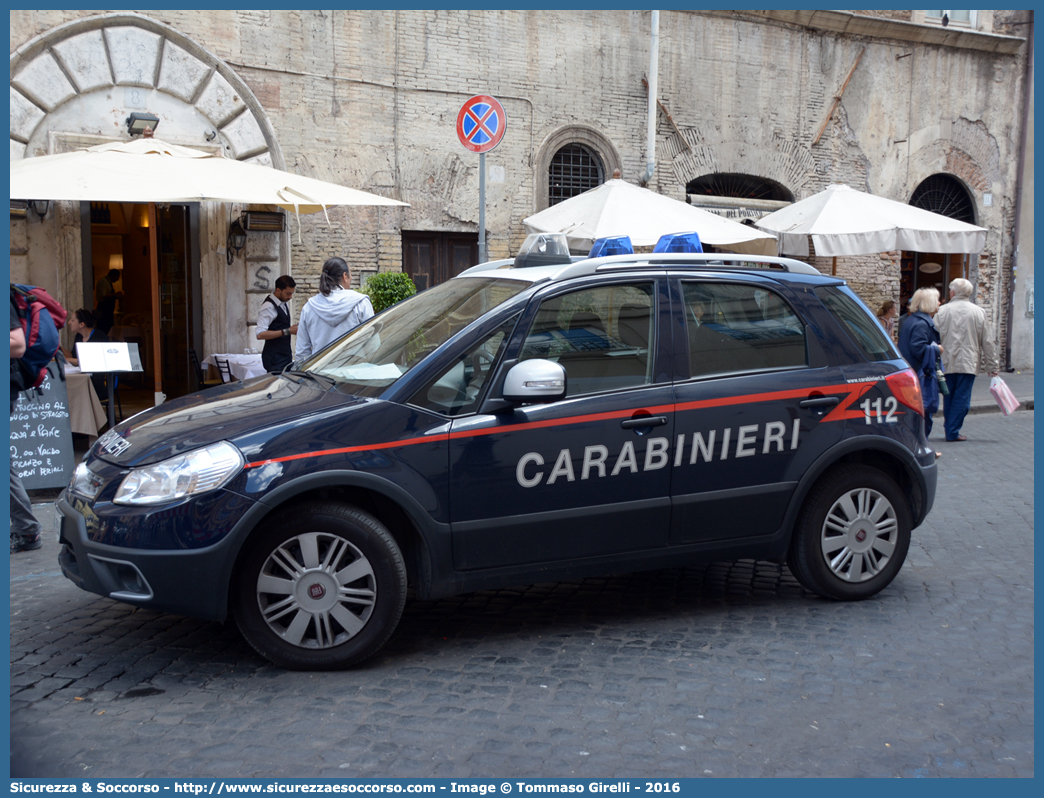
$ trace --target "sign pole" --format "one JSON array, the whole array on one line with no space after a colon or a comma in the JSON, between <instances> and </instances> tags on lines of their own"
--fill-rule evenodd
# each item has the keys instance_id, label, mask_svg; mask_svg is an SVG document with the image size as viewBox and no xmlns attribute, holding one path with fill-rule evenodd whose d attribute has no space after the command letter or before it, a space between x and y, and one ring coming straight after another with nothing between
<instances>
[{"instance_id":1,"label":"sign pole","mask_svg":"<svg viewBox=\"0 0 1044 798\"><path fill-rule=\"evenodd\" d=\"M487 257L486 247L485 200L486 186L486 153L496 147L504 137L507 121L503 107L498 100L488 95L476 95L465 102L458 113L456 123L456 131L461 144L468 150L479 155L479 199L478 244L479 263L485 262Z\"/></svg>"},{"instance_id":2,"label":"sign pole","mask_svg":"<svg viewBox=\"0 0 1044 798\"><path fill-rule=\"evenodd\" d=\"M479 226L478 235L479 239L478 243L479 249L479 263L483 263L487 261L486 254L485 216L486 168L486 155L483 151L479 156Z\"/></svg>"}]
</instances>

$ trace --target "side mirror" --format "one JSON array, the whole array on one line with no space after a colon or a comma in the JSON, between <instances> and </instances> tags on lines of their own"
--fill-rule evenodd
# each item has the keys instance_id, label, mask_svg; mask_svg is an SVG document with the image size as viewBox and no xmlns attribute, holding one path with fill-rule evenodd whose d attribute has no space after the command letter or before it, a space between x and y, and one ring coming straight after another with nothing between
<instances>
[{"instance_id":1,"label":"side mirror","mask_svg":"<svg viewBox=\"0 0 1044 798\"><path fill-rule=\"evenodd\" d=\"M560 364L545 359L533 359L521 362L512 367L506 375L503 391L503 398L507 401L515 403L549 403L566 398L566 371Z\"/></svg>"}]
</instances>

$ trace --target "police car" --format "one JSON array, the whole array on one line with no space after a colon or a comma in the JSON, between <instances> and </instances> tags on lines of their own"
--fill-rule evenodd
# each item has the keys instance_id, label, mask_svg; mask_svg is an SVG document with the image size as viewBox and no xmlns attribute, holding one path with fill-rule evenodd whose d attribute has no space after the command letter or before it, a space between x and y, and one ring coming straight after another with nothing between
<instances>
[{"instance_id":1,"label":"police car","mask_svg":"<svg viewBox=\"0 0 1044 798\"><path fill-rule=\"evenodd\" d=\"M351 666L377 651L395 630L408 594L427 599L495 587L661 568L710 559L760 558L786 562L800 583L821 596L842 600L868 599L891 583L905 559L912 533L932 507L936 485L935 455L924 437L919 382L864 304L840 281L792 259L687 253L699 246L665 243L652 253L570 257L564 237L536 235L515 259L480 264L379 314L312 357L277 374L236 382L171 401L126 420L96 442L58 500L61 571L85 590L145 608L215 620L233 617L249 644L274 663L291 668L322 669Z\"/></svg>"}]
</instances>

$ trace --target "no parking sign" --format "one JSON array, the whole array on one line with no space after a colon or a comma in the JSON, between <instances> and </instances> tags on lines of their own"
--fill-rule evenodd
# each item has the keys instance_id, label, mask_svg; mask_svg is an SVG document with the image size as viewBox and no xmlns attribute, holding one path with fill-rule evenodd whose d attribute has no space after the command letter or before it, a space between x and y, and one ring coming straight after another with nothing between
<instances>
[{"instance_id":1,"label":"no parking sign","mask_svg":"<svg viewBox=\"0 0 1044 798\"><path fill-rule=\"evenodd\" d=\"M488 95L476 95L465 102L459 111L456 122L457 135L463 146L470 151L482 154L494 149L504 137L507 119L503 107L497 99Z\"/></svg>"},{"instance_id":2,"label":"no parking sign","mask_svg":"<svg viewBox=\"0 0 1044 798\"><path fill-rule=\"evenodd\" d=\"M484 262L486 257L485 206L485 154L495 148L502 140L506 131L506 116L503 107L497 99L488 95L476 95L466 101L457 114L456 129L459 140L466 149L479 155L479 263Z\"/></svg>"}]
</instances>

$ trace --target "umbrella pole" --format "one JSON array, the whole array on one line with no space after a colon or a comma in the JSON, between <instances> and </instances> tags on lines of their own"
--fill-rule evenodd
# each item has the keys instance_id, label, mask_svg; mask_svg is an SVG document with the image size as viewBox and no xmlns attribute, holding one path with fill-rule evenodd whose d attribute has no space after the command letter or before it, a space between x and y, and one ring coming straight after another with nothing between
<instances>
[{"instance_id":1,"label":"umbrella pole","mask_svg":"<svg viewBox=\"0 0 1044 798\"><path fill-rule=\"evenodd\" d=\"M157 216L155 203L149 203L148 208L149 222L150 282L152 301L152 357L154 380L154 402L156 406L162 403L162 366L160 360L161 355L160 322L161 315L158 252Z\"/></svg>"},{"instance_id":2,"label":"umbrella pole","mask_svg":"<svg viewBox=\"0 0 1044 798\"><path fill-rule=\"evenodd\" d=\"M836 276L837 261L837 257L835 255L832 260L832 270L831 272L832 276Z\"/></svg>"}]
</instances>

